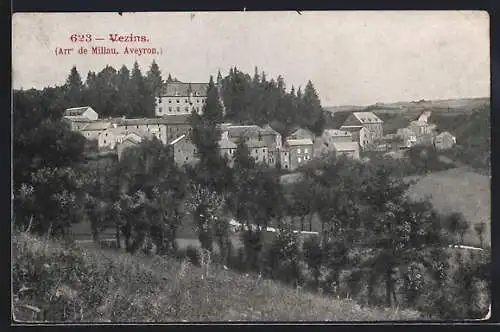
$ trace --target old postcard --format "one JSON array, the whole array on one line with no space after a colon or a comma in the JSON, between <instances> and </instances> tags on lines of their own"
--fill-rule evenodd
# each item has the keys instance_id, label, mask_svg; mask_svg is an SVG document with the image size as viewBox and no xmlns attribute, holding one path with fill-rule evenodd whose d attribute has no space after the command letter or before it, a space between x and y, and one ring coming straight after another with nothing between
<instances>
[{"instance_id":1,"label":"old postcard","mask_svg":"<svg viewBox=\"0 0 500 332\"><path fill-rule=\"evenodd\" d=\"M12 318L15 323L125 323L321 321L326 322L483 320L491 315L490 240L490 50L488 13L479 11L305 11L268 12L17 13L13 15L13 110Z\"/></svg>"}]
</instances>

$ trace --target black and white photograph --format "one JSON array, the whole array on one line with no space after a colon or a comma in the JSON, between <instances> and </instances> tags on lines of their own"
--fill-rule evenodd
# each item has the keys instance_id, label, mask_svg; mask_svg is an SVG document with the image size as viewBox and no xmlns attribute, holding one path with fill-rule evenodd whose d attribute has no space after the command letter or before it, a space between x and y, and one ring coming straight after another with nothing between
<instances>
[{"instance_id":1,"label":"black and white photograph","mask_svg":"<svg viewBox=\"0 0 500 332\"><path fill-rule=\"evenodd\" d=\"M486 11L276 11L15 13L12 17L12 106L11 321L15 324L251 323L256 322L477 322L491 318L491 221L490 18Z\"/></svg>"}]
</instances>

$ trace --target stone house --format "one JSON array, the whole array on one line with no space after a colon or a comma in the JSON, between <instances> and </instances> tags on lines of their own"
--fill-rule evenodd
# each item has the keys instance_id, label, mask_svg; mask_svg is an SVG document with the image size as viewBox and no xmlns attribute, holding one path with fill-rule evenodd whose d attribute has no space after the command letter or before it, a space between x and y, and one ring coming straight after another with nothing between
<instances>
[{"instance_id":1,"label":"stone house","mask_svg":"<svg viewBox=\"0 0 500 332\"><path fill-rule=\"evenodd\" d=\"M247 146L251 157L253 157L256 163L270 164L269 163L269 148L266 143L262 140L259 140L254 138L250 138L246 143Z\"/></svg>"},{"instance_id":2,"label":"stone house","mask_svg":"<svg viewBox=\"0 0 500 332\"><path fill-rule=\"evenodd\" d=\"M128 134L135 131L140 131L148 133L155 136L158 139L164 144L166 144L168 140L167 137L167 129L166 125L155 118L133 118L129 119L123 118L125 119L120 119L115 122L116 126L122 129L124 134Z\"/></svg>"},{"instance_id":3,"label":"stone house","mask_svg":"<svg viewBox=\"0 0 500 332\"><path fill-rule=\"evenodd\" d=\"M87 140L97 140L100 134L105 130L109 128L113 127L112 123L108 121L96 121L89 123L79 130L82 134Z\"/></svg>"},{"instance_id":4,"label":"stone house","mask_svg":"<svg viewBox=\"0 0 500 332\"><path fill-rule=\"evenodd\" d=\"M117 141L116 147L118 158L118 160L121 160L124 150L129 148L138 146L142 141L143 137L137 133L131 133L127 135L125 135L118 143Z\"/></svg>"},{"instance_id":5,"label":"stone house","mask_svg":"<svg viewBox=\"0 0 500 332\"><path fill-rule=\"evenodd\" d=\"M233 165L235 152L236 152L237 145L235 143L228 139L227 135L223 135L223 137L219 140L218 144L220 149L220 152L221 156L225 157L228 159L228 163L231 168Z\"/></svg>"},{"instance_id":6,"label":"stone house","mask_svg":"<svg viewBox=\"0 0 500 332\"><path fill-rule=\"evenodd\" d=\"M258 153L254 152L254 158L258 157L261 161L265 160L270 165L278 165L280 158L280 151L282 147L282 139L280 134L274 130L268 125L261 127L254 125L242 125L222 124L221 129L228 139L237 144L243 139L249 148L260 149ZM267 156L262 155L262 154L265 149Z\"/></svg>"},{"instance_id":7,"label":"stone house","mask_svg":"<svg viewBox=\"0 0 500 332\"><path fill-rule=\"evenodd\" d=\"M98 141L98 149L100 150L104 149L109 150L113 150L116 148L116 144L121 142L121 141L126 135L125 129L122 127L111 127L106 129L99 134L97 139Z\"/></svg>"},{"instance_id":8,"label":"stone house","mask_svg":"<svg viewBox=\"0 0 500 332\"><path fill-rule=\"evenodd\" d=\"M312 139L309 138L305 139L287 139L283 148L281 152L281 168L289 170L294 170L304 163L306 163L313 158L313 144Z\"/></svg>"},{"instance_id":9,"label":"stone house","mask_svg":"<svg viewBox=\"0 0 500 332\"><path fill-rule=\"evenodd\" d=\"M443 150L452 148L456 143L456 137L450 133L446 131L441 133L434 138L434 146L439 150Z\"/></svg>"},{"instance_id":10,"label":"stone house","mask_svg":"<svg viewBox=\"0 0 500 332\"><path fill-rule=\"evenodd\" d=\"M365 137L365 141L361 145L364 149L369 148L375 144L380 140L383 135L383 121L377 116L372 112L354 112L349 115L340 129L346 129L358 127L360 126L366 129Z\"/></svg>"},{"instance_id":11,"label":"stone house","mask_svg":"<svg viewBox=\"0 0 500 332\"><path fill-rule=\"evenodd\" d=\"M189 138L189 136L183 133L182 135L173 140L168 144L171 150L172 155L175 163L179 168L185 165L193 165L198 162L197 151L196 147Z\"/></svg>"},{"instance_id":12,"label":"stone house","mask_svg":"<svg viewBox=\"0 0 500 332\"><path fill-rule=\"evenodd\" d=\"M342 156L346 156L353 159L359 160L360 158L360 150L358 142L354 142L350 141L352 142L333 142L332 144L332 148L335 153L336 157Z\"/></svg>"},{"instance_id":13,"label":"stone house","mask_svg":"<svg viewBox=\"0 0 500 332\"><path fill-rule=\"evenodd\" d=\"M368 131L365 127L361 126L343 126L342 125L341 130L346 130L352 133L352 140L353 142L357 142L360 146L360 148L364 150L364 149L368 148L369 140L368 135Z\"/></svg>"}]
</instances>

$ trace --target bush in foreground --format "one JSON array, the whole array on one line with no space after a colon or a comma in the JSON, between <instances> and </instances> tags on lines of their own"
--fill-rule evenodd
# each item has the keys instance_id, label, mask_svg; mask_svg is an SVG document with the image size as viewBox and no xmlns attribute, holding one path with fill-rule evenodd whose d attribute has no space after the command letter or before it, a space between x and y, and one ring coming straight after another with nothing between
<instances>
[{"instance_id":1,"label":"bush in foreground","mask_svg":"<svg viewBox=\"0 0 500 332\"><path fill-rule=\"evenodd\" d=\"M256 320L263 321L290 320L346 321L381 320L409 320L422 318L418 312L360 308L354 301L338 300L292 289L267 280L258 280L256 276L245 276L229 271L212 269L208 278L201 280L201 269L186 262L181 263L172 259L155 257L136 256L99 249L85 249L75 246L67 246L22 233L13 235L13 290L16 319L22 321L32 320L32 316L19 310L23 304L38 307L40 311L35 320L52 321L123 322L216 321L227 321Z\"/></svg>"}]
</instances>

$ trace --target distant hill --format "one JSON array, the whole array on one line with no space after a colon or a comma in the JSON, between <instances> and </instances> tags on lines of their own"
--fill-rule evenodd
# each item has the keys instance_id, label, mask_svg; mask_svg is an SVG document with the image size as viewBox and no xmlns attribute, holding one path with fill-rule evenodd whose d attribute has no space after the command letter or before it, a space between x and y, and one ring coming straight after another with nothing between
<instances>
[{"instance_id":1,"label":"distant hill","mask_svg":"<svg viewBox=\"0 0 500 332\"><path fill-rule=\"evenodd\" d=\"M384 113L392 113L419 112L426 110L432 110L443 113L450 112L456 113L459 112L469 112L474 109L490 103L490 98L466 98L462 99L429 100L405 102L383 103L378 103L367 106L345 105L347 106L333 106L323 107L325 110L334 114L338 112L369 111L378 111Z\"/></svg>"}]
</instances>

